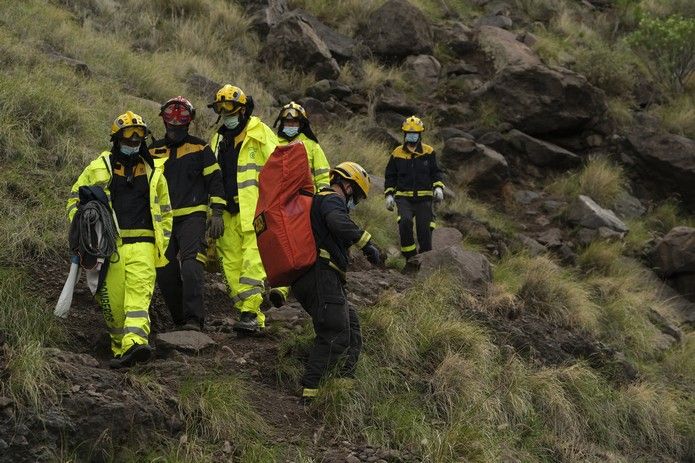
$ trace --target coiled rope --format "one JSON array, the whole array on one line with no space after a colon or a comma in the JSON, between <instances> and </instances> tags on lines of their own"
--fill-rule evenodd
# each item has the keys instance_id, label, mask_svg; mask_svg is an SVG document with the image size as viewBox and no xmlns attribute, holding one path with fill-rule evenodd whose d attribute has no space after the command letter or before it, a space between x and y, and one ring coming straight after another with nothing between
<instances>
[{"instance_id":1,"label":"coiled rope","mask_svg":"<svg viewBox=\"0 0 695 463\"><path fill-rule=\"evenodd\" d=\"M77 251L83 261L88 255L94 259L108 259L112 254L116 252L116 239L118 235L112 216L108 208L101 201L92 200L79 208L74 219L73 226L78 227L78 247ZM97 224L101 222L101 237L97 232Z\"/></svg>"}]
</instances>

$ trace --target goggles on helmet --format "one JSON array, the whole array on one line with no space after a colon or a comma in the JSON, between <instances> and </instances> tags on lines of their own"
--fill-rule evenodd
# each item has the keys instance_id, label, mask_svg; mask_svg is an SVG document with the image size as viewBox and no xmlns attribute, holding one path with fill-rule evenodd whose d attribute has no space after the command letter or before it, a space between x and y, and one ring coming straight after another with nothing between
<instances>
[{"instance_id":1,"label":"goggles on helmet","mask_svg":"<svg viewBox=\"0 0 695 463\"><path fill-rule=\"evenodd\" d=\"M280 118L284 120L289 119L299 119L303 116L302 115L297 109L291 108L287 108L282 111Z\"/></svg>"},{"instance_id":2,"label":"goggles on helmet","mask_svg":"<svg viewBox=\"0 0 695 463\"><path fill-rule=\"evenodd\" d=\"M232 114L236 113L240 111L243 106L235 102L227 101L217 102L213 105L213 110L218 114Z\"/></svg>"},{"instance_id":3,"label":"goggles on helmet","mask_svg":"<svg viewBox=\"0 0 695 463\"><path fill-rule=\"evenodd\" d=\"M161 114L163 119L166 124L171 125L179 126L183 125L187 125L191 122L192 118L191 112L185 105L181 104L174 103L169 105L164 108Z\"/></svg>"},{"instance_id":4,"label":"goggles on helmet","mask_svg":"<svg viewBox=\"0 0 695 463\"><path fill-rule=\"evenodd\" d=\"M145 129L142 127L127 127L121 130L121 138L130 140L137 141L144 139L145 135Z\"/></svg>"}]
</instances>

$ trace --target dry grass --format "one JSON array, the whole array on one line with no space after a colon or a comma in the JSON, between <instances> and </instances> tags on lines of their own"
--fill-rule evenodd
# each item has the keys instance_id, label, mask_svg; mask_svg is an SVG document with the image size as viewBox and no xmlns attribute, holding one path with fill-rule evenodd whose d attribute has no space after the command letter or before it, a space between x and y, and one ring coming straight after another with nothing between
<instances>
[{"instance_id":1,"label":"dry grass","mask_svg":"<svg viewBox=\"0 0 695 463\"><path fill-rule=\"evenodd\" d=\"M366 350L359 367L357 384L347 385L342 381L328 380L314 409L322 411L324 418L337 435L350 439L366 438L372 444L415 450L424 461L439 462L469 461L474 462L496 462L508 455L530 462L551 461L599 461L607 452L616 455L617 461L639 461L652 451L656 457L686 455L683 425L688 412L677 407L682 403L678 395L656 383L638 383L622 389L613 387L592 369L582 364L553 368L533 368L514 355L498 349L483 330L465 316L465 308L476 302L460 290L446 274L437 274L419 284L405 294L385 297L378 305L362 310ZM521 274L518 285L526 278Z\"/></svg>"},{"instance_id":2,"label":"dry grass","mask_svg":"<svg viewBox=\"0 0 695 463\"><path fill-rule=\"evenodd\" d=\"M560 196L571 201L579 195L587 195L603 206L610 208L621 193L625 191L627 184L627 180L623 167L604 157L592 157L579 172L571 173L557 179L547 186L546 190L552 194Z\"/></svg>"}]
</instances>

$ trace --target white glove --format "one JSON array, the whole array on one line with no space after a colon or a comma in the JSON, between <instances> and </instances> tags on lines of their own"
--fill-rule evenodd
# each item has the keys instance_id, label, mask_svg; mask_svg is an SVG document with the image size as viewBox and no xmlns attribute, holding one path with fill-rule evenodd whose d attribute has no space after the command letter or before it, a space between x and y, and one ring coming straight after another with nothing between
<instances>
[{"instance_id":1,"label":"white glove","mask_svg":"<svg viewBox=\"0 0 695 463\"><path fill-rule=\"evenodd\" d=\"M395 206L395 200L393 195L387 195L386 198L386 206L387 210L392 211L394 210Z\"/></svg>"},{"instance_id":2,"label":"white glove","mask_svg":"<svg viewBox=\"0 0 695 463\"><path fill-rule=\"evenodd\" d=\"M438 202L440 202L443 200L444 196L443 190L442 188L438 186L439 187L435 187L433 194L434 200Z\"/></svg>"}]
</instances>

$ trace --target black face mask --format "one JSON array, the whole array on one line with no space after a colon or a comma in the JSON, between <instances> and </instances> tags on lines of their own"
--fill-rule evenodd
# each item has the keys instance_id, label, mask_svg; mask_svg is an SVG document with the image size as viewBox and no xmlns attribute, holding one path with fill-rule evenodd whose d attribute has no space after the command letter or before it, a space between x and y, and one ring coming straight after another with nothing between
<instances>
[{"instance_id":1,"label":"black face mask","mask_svg":"<svg viewBox=\"0 0 695 463\"><path fill-rule=\"evenodd\" d=\"M166 139L174 143L178 143L185 139L188 134L188 126L182 125L184 126L176 126L168 125L166 128Z\"/></svg>"}]
</instances>

